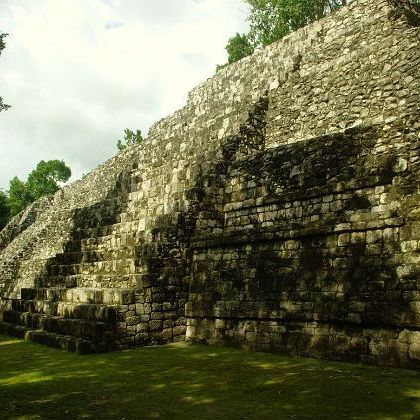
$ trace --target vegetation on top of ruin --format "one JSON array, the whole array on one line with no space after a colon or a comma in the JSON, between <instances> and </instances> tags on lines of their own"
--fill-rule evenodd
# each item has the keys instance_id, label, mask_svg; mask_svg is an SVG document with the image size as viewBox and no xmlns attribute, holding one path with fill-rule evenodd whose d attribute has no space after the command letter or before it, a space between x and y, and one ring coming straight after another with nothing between
<instances>
[{"instance_id":1,"label":"vegetation on top of ruin","mask_svg":"<svg viewBox=\"0 0 420 420\"><path fill-rule=\"evenodd\" d=\"M265 47L277 41L292 32L324 17L341 7L348 4L353 0L243 0L250 6L248 20L250 23L250 29L248 33L240 34L238 33L230 38L225 48L228 55L228 63L217 66L217 71L241 59L254 53L254 51ZM412 3L420 5L420 0L408 0Z\"/></svg>"},{"instance_id":2,"label":"vegetation on top of ruin","mask_svg":"<svg viewBox=\"0 0 420 420\"><path fill-rule=\"evenodd\" d=\"M117 147L119 151L121 151L127 147L138 144L143 143L144 139L142 135L141 130L137 129L136 132L134 132L128 128L124 130L124 136L122 140L117 140Z\"/></svg>"},{"instance_id":3,"label":"vegetation on top of ruin","mask_svg":"<svg viewBox=\"0 0 420 420\"><path fill-rule=\"evenodd\" d=\"M248 20L250 23L250 29L248 33L244 34L238 33L229 39L226 49L228 56L228 63L217 67L218 70L251 54L257 49L263 48L280 39L292 32L308 24L324 17L340 7L347 4L349 0L243 0L250 6Z\"/></svg>"}]
</instances>

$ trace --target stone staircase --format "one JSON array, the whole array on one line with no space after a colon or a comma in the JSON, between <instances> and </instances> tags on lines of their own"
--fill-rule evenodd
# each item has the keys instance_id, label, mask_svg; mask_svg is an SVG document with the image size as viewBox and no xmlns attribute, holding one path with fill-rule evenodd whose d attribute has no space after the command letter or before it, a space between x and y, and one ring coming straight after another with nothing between
<instances>
[{"instance_id":1,"label":"stone staircase","mask_svg":"<svg viewBox=\"0 0 420 420\"><path fill-rule=\"evenodd\" d=\"M3 313L3 319L0 323L0 333L26 339L26 340L47 345L64 350L80 353L92 353L112 350L118 348L124 334L124 328L120 328L124 323L130 305L135 303L134 289L59 288L23 288L21 292L21 299L11 299Z\"/></svg>"}]
</instances>

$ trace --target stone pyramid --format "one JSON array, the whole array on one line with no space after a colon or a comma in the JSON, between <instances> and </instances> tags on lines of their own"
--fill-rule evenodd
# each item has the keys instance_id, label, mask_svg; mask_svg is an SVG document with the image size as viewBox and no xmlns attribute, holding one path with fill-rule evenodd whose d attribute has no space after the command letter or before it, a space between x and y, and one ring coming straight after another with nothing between
<instances>
[{"instance_id":1,"label":"stone pyramid","mask_svg":"<svg viewBox=\"0 0 420 420\"><path fill-rule=\"evenodd\" d=\"M36 203L12 220L0 234L0 292L3 315L0 331L72 351L92 352L183 340L308 356L415 367L420 367L420 8L404 0L354 0L350 5L219 72L190 93L186 106L153 126L144 144L126 149L81 180Z\"/></svg>"}]
</instances>

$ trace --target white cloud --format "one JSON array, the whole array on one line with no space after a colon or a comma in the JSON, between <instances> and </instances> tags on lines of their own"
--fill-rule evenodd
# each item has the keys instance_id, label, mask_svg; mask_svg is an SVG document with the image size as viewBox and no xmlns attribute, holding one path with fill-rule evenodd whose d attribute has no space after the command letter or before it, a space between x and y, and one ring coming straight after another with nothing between
<instances>
[{"instance_id":1,"label":"white cloud","mask_svg":"<svg viewBox=\"0 0 420 420\"><path fill-rule=\"evenodd\" d=\"M152 123L183 105L188 91L214 73L215 65L226 61L224 47L229 37L236 32L246 30L246 9L242 0L37 0L25 2L6 0L2 2L2 16L1 31L8 32L7 45L0 59L0 94L13 108L0 114L0 188L6 188L10 179L15 175L25 178L41 159L65 159L77 178L117 152L115 144L125 128L140 129L145 133Z\"/></svg>"}]
</instances>

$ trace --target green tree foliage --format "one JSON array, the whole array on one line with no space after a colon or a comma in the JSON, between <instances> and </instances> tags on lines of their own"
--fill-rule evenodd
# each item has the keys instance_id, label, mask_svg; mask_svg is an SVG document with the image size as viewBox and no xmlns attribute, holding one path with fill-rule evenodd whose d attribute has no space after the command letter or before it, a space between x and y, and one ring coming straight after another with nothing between
<instances>
[{"instance_id":1,"label":"green tree foliage","mask_svg":"<svg viewBox=\"0 0 420 420\"><path fill-rule=\"evenodd\" d=\"M4 33L0 33L0 55L5 47L5 43L4 38L9 34ZM6 110L10 108L10 105L3 103L3 99L0 95L0 112Z\"/></svg>"},{"instance_id":2,"label":"green tree foliage","mask_svg":"<svg viewBox=\"0 0 420 420\"><path fill-rule=\"evenodd\" d=\"M8 195L8 204L10 211L10 216L14 216L25 208L33 201L32 197L27 188L25 183L16 176L10 181Z\"/></svg>"},{"instance_id":3,"label":"green tree foliage","mask_svg":"<svg viewBox=\"0 0 420 420\"><path fill-rule=\"evenodd\" d=\"M11 106L7 104L3 103L3 99L4 98L0 97L0 112L6 110L8 110Z\"/></svg>"},{"instance_id":4,"label":"green tree foliage","mask_svg":"<svg viewBox=\"0 0 420 420\"><path fill-rule=\"evenodd\" d=\"M142 143L144 140L141 133L141 130L136 130L135 134L132 130L128 129L124 129L124 136L123 140L118 140L117 143L117 147L119 151L123 150L124 149L128 146L132 146L133 145Z\"/></svg>"},{"instance_id":5,"label":"green tree foliage","mask_svg":"<svg viewBox=\"0 0 420 420\"><path fill-rule=\"evenodd\" d=\"M58 182L65 182L71 177L71 170L63 161L55 160L45 161L41 160L38 164L35 170L32 171L28 177L26 186L34 200L38 199L43 196L53 194L59 189Z\"/></svg>"},{"instance_id":6,"label":"green tree foliage","mask_svg":"<svg viewBox=\"0 0 420 420\"><path fill-rule=\"evenodd\" d=\"M226 47L228 54L228 63L217 66L217 71L242 58L253 53L255 49L262 48L280 39L290 33L310 23L320 19L326 16L335 10L351 2L353 0L243 0L250 6L250 12L248 19L250 23L250 31L246 34L238 34L234 37L230 39ZM410 0L412 4L420 5L420 0Z\"/></svg>"},{"instance_id":7,"label":"green tree foliage","mask_svg":"<svg viewBox=\"0 0 420 420\"><path fill-rule=\"evenodd\" d=\"M244 57L253 53L255 49L262 48L280 39L291 32L325 16L343 5L347 4L347 0L244 0L250 7L250 13L248 17L250 24L250 30L248 34L238 34L234 37L230 39L226 48L228 55L228 65L239 60ZM218 70L222 68L227 65L218 66Z\"/></svg>"},{"instance_id":8,"label":"green tree foliage","mask_svg":"<svg viewBox=\"0 0 420 420\"><path fill-rule=\"evenodd\" d=\"M246 0L250 7L250 14L249 19L251 26L249 36L254 45L260 46L264 47L280 39L286 35L312 22L320 19L339 7L348 3L344 0Z\"/></svg>"},{"instance_id":9,"label":"green tree foliage","mask_svg":"<svg viewBox=\"0 0 420 420\"><path fill-rule=\"evenodd\" d=\"M10 210L10 216L14 216L27 207L27 206L41 197L52 194L59 190L58 182L65 182L71 177L71 169L62 161L54 160L48 161L40 161L35 169L30 173L26 182L21 181L18 177L14 177L10 182L8 194L8 203Z\"/></svg>"},{"instance_id":10,"label":"green tree foliage","mask_svg":"<svg viewBox=\"0 0 420 420\"><path fill-rule=\"evenodd\" d=\"M234 37L230 38L226 47L225 48L228 54L228 63L221 65L217 65L217 71L249 55L253 54L254 50L255 50L253 46L250 41L248 34L241 34L237 33Z\"/></svg>"},{"instance_id":11,"label":"green tree foliage","mask_svg":"<svg viewBox=\"0 0 420 420\"><path fill-rule=\"evenodd\" d=\"M235 36L230 39L226 47L226 50L228 54L228 63L230 64L239 60L249 55L253 54L254 48L250 41L249 37L245 34L239 34L238 32Z\"/></svg>"},{"instance_id":12,"label":"green tree foliage","mask_svg":"<svg viewBox=\"0 0 420 420\"><path fill-rule=\"evenodd\" d=\"M5 192L1 190L0 191L0 232L7 223L9 217L10 211L8 203L8 198Z\"/></svg>"}]
</instances>

